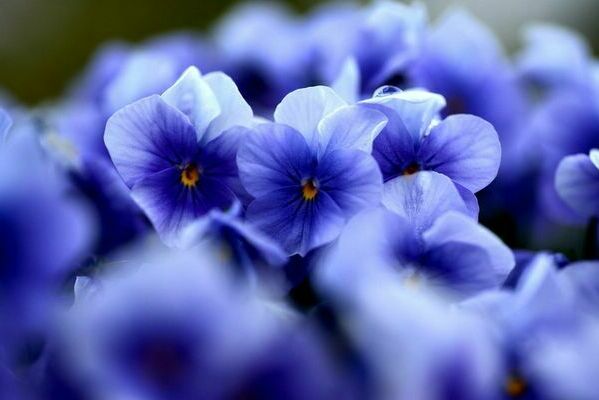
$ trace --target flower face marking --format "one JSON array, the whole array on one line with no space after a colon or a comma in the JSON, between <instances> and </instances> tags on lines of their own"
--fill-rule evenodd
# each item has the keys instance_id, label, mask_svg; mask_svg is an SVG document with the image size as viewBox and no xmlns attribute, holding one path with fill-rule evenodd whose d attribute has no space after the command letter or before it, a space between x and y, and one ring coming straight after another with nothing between
<instances>
[{"instance_id":1,"label":"flower face marking","mask_svg":"<svg viewBox=\"0 0 599 400\"><path fill-rule=\"evenodd\" d=\"M421 170L421 168L419 164L415 162L411 162L407 167L405 167L402 174L405 176L413 175Z\"/></svg>"},{"instance_id":2,"label":"flower face marking","mask_svg":"<svg viewBox=\"0 0 599 400\"><path fill-rule=\"evenodd\" d=\"M302 195L304 200L307 201L311 201L315 199L319 191L318 186L318 182L317 182L313 179L308 179L303 181L302 186Z\"/></svg>"},{"instance_id":3,"label":"flower face marking","mask_svg":"<svg viewBox=\"0 0 599 400\"><path fill-rule=\"evenodd\" d=\"M182 169L180 177L181 183L187 188L193 188L199 183L201 173L199 169L196 164L190 163Z\"/></svg>"}]
</instances>

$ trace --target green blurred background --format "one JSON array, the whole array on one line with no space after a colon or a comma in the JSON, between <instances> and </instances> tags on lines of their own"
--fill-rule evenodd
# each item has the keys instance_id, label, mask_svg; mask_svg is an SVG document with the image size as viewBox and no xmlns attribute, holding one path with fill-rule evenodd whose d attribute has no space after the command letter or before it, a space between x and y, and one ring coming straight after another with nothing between
<instances>
[{"instance_id":1,"label":"green blurred background","mask_svg":"<svg viewBox=\"0 0 599 400\"><path fill-rule=\"evenodd\" d=\"M175 29L207 31L213 23L238 1L232 0L207 1L203 0L0 0L0 86L22 101L31 104L60 95L68 81L81 70L99 44L110 39L124 39L130 41L138 41L155 34ZM560 23L576 29L588 37L596 51L599 45L599 0L425 0L433 18L450 5L461 5L467 7L495 30L510 50L516 48L522 26L529 21L544 21ZM284 2L300 13L324 2L316 0L290 0Z\"/></svg>"}]
</instances>

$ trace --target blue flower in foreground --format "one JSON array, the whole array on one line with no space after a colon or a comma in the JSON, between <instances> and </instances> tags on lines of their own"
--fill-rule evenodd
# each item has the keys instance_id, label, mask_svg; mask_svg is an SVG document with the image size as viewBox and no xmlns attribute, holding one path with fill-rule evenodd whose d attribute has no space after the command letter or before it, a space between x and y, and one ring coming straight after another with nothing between
<instances>
[{"instance_id":1,"label":"blue flower in foreground","mask_svg":"<svg viewBox=\"0 0 599 400\"><path fill-rule=\"evenodd\" d=\"M501 146L496 132L492 125L480 118L472 115L453 115L439 122L438 113L445 105L444 97L417 89L400 92L393 92L374 97L361 103L368 107L372 107L384 113L390 121L374 141L373 154L381 169L385 182L422 171L431 170L446 175L454 182L460 193L475 212L478 208L476 199L472 194L486 187L497 175L501 158Z\"/></svg>"},{"instance_id":2,"label":"blue flower in foreground","mask_svg":"<svg viewBox=\"0 0 599 400\"><path fill-rule=\"evenodd\" d=\"M592 289L593 282L597 282L597 263L574 263L558 271L552 256L542 254L532 261L513 290L488 291L463 303L463 308L475 312L488 319L497 333L497 347L502 351L505 364L503 378L499 380L497 389L505 398L544 399L576 398L591 399L599 395L599 387L593 377L598 367L599 339L599 326L596 319L596 288ZM592 305L587 309L579 306L583 304ZM584 314L590 309L594 315Z\"/></svg>"},{"instance_id":3,"label":"blue flower in foreground","mask_svg":"<svg viewBox=\"0 0 599 400\"><path fill-rule=\"evenodd\" d=\"M347 335L361 356L367 369L366 375L370 380L368 387L371 391L365 398L389 399L494 399L489 395L493 390L501 371L501 359L493 344L491 332L480 319L454 310L452 306L428 291L405 286L392 279L380 280L362 280L360 288L341 286L333 292L324 289L328 295L333 294L332 299Z\"/></svg>"},{"instance_id":4,"label":"blue flower in foreground","mask_svg":"<svg viewBox=\"0 0 599 400\"><path fill-rule=\"evenodd\" d=\"M154 254L150 263L104 278L100 287L79 299L71 313L73 319L65 338L71 338L70 368L90 393L90 397L162 399L229 399L233 398L296 399L304 398L325 399L341 395L339 377L333 364L317 335L313 335L283 307L274 307L230 280L220 264L207 252L200 256L193 253Z\"/></svg>"},{"instance_id":5,"label":"blue flower in foreground","mask_svg":"<svg viewBox=\"0 0 599 400\"><path fill-rule=\"evenodd\" d=\"M183 226L214 208L228 208L240 193L235 159L241 132L236 126L250 124L253 117L252 110L241 96L232 80L222 73L212 73L202 77L196 67L190 67L175 84L160 96L152 96L138 101L118 111L108 121L105 134L105 143L117 170L131 191L132 196L148 216L160 235L167 244L174 244Z\"/></svg>"},{"instance_id":6,"label":"blue flower in foreground","mask_svg":"<svg viewBox=\"0 0 599 400\"><path fill-rule=\"evenodd\" d=\"M496 236L468 216L470 212L453 184L446 176L433 172L421 172L406 178L393 180L385 186L382 203L387 209L383 208L365 211L352 219L341 235L322 278L334 286L354 286L359 280L384 279L398 280L408 284L423 284L445 291L454 296L465 297L487 289L499 287L515 264L513 253Z\"/></svg>"},{"instance_id":7,"label":"blue flower in foreground","mask_svg":"<svg viewBox=\"0 0 599 400\"><path fill-rule=\"evenodd\" d=\"M311 250L335 239L348 218L364 208L375 206L379 203L382 182L381 175L375 161L369 154L374 139L387 122L385 116L379 112L355 106L349 106L328 87L312 87L291 92L278 106L274 115L276 123L259 124L253 133L248 135L237 156L240 177L245 189L255 198L247 208L247 219L279 242L290 255L295 254L305 255Z\"/></svg>"},{"instance_id":8,"label":"blue flower in foreground","mask_svg":"<svg viewBox=\"0 0 599 400\"><path fill-rule=\"evenodd\" d=\"M599 150L593 149L588 155L584 154L578 154L566 157L561 161L556 171L555 182L556 189L561 198L575 211L579 214L586 217L599 217Z\"/></svg>"}]
</instances>

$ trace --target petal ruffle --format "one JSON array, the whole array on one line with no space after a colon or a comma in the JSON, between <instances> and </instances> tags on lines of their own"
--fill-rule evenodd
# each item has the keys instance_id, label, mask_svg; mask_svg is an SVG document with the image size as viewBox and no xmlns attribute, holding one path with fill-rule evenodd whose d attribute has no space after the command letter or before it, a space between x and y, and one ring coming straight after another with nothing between
<instances>
[{"instance_id":1,"label":"petal ruffle","mask_svg":"<svg viewBox=\"0 0 599 400\"><path fill-rule=\"evenodd\" d=\"M275 122L291 126L303 135L311 149L317 149L319 139L319 135L317 129L319 122L326 116L341 107L346 105L345 101L330 88L323 85L295 90L287 95L276 108L274 115Z\"/></svg>"},{"instance_id":2,"label":"petal ruffle","mask_svg":"<svg viewBox=\"0 0 599 400\"><path fill-rule=\"evenodd\" d=\"M322 156L329 152L339 149L355 149L371 154L373 143L375 139L387 123L387 119L383 113L371 108L356 106L347 106L337 110L325 117L318 125L318 130L320 135L319 146L319 155Z\"/></svg>"}]
</instances>

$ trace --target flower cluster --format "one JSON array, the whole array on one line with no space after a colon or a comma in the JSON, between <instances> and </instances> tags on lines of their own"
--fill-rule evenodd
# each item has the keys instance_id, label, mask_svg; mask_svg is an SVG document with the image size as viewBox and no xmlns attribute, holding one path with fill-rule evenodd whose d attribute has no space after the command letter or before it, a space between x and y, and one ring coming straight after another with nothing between
<instances>
[{"instance_id":1,"label":"flower cluster","mask_svg":"<svg viewBox=\"0 0 599 400\"><path fill-rule=\"evenodd\" d=\"M247 5L228 14L209 35L174 33L136 45L115 42L104 47L61 99L32 109L4 96L0 101L0 399L7 399L358 399L598 399L599 390L599 73L586 41L571 31L552 25L535 25L526 30L522 49L510 58L490 31L465 11L454 9L431 23L423 6L381 1L368 6L328 5L299 18L273 5Z\"/></svg>"}]
</instances>

